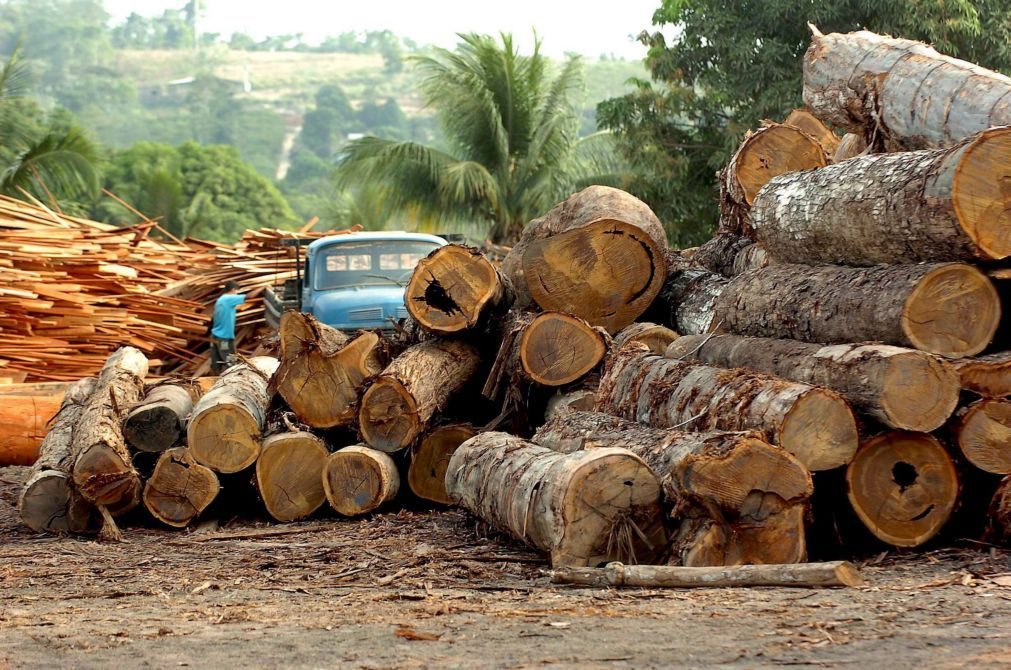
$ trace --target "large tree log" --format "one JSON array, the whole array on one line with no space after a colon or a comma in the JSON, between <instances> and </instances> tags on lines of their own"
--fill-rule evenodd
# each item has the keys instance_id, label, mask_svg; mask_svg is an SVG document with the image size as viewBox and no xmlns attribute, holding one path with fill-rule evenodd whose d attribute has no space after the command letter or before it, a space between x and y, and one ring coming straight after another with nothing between
<instances>
[{"instance_id":1,"label":"large tree log","mask_svg":"<svg viewBox=\"0 0 1011 670\"><path fill-rule=\"evenodd\" d=\"M787 340L745 337L733 335L692 335L678 339L665 351L668 358L693 361L724 368L747 368L790 380L828 388L838 392L855 406L892 428L928 432L940 427L953 413L958 403L960 390L959 378L953 367L939 357L919 351L885 345L865 344L819 345Z\"/></svg>"},{"instance_id":2,"label":"large tree log","mask_svg":"<svg viewBox=\"0 0 1011 670\"><path fill-rule=\"evenodd\" d=\"M1011 79L973 64L942 55L923 43L864 32L823 35L815 29L811 44L804 58L804 102L822 121L869 137L878 137L889 151L944 147L991 127L1011 125Z\"/></svg>"},{"instance_id":3,"label":"large tree log","mask_svg":"<svg viewBox=\"0 0 1011 670\"><path fill-rule=\"evenodd\" d=\"M236 473L252 465L261 454L261 438L269 402L268 384L279 364L276 359L269 357L254 357L247 362L232 366L219 377L210 391L202 397L195 407L188 425L188 443L191 455L201 464L219 473Z\"/></svg>"},{"instance_id":4,"label":"large tree log","mask_svg":"<svg viewBox=\"0 0 1011 670\"><path fill-rule=\"evenodd\" d=\"M410 489L418 498L446 505L452 502L445 489L445 476L451 457L460 444L477 434L476 428L468 424L450 424L437 427L427 432L412 450L407 478Z\"/></svg>"},{"instance_id":5,"label":"large tree log","mask_svg":"<svg viewBox=\"0 0 1011 670\"><path fill-rule=\"evenodd\" d=\"M123 347L112 354L107 360L98 378L94 392L86 403L73 433L73 450L74 454L73 477L74 485L84 498L97 506L103 506L118 514L126 512L140 502L141 484L140 478L132 463L131 456L123 436L122 424L125 414L142 396L145 377L148 371L148 359L138 350L131 347Z\"/></svg>"},{"instance_id":6,"label":"large tree log","mask_svg":"<svg viewBox=\"0 0 1011 670\"><path fill-rule=\"evenodd\" d=\"M662 225L647 205L624 191L602 186L592 186L571 196L542 217L531 222L526 226L520 239L503 261L502 270L512 281L517 293L517 307L525 308L534 300L542 309L569 313L614 333L631 323L649 307L662 286L665 276L666 236Z\"/></svg>"},{"instance_id":7,"label":"large tree log","mask_svg":"<svg viewBox=\"0 0 1011 670\"><path fill-rule=\"evenodd\" d=\"M663 550L666 542L659 485L655 476L643 461L626 450L605 448L566 454L560 454L504 433L486 432L465 441L453 455L447 473L446 488L451 498L492 525L549 554L553 566L599 565L615 559L631 563L652 561Z\"/></svg>"},{"instance_id":8,"label":"large tree log","mask_svg":"<svg viewBox=\"0 0 1011 670\"><path fill-rule=\"evenodd\" d=\"M280 363L274 376L273 384L300 420L311 427L326 428L347 425L354 421L359 394L366 379L378 373L382 368L379 336L373 332L363 332L353 340L343 333L318 321L312 316L292 310L282 315L279 332L281 353Z\"/></svg>"},{"instance_id":9,"label":"large tree log","mask_svg":"<svg viewBox=\"0 0 1011 670\"><path fill-rule=\"evenodd\" d=\"M0 467L11 465L31 465L38 459L40 446L47 433L47 425L60 409L63 397L63 390L27 391L24 395L3 393L0 397Z\"/></svg>"},{"instance_id":10,"label":"large tree log","mask_svg":"<svg viewBox=\"0 0 1011 670\"><path fill-rule=\"evenodd\" d=\"M850 462L859 442L855 419L846 401L832 391L741 369L724 369L652 355L641 345L630 345L614 354L598 391L598 410L660 428L682 428L689 431L725 430L730 431L755 430L761 432L765 439L781 446L812 471L832 469Z\"/></svg>"},{"instance_id":11,"label":"large tree log","mask_svg":"<svg viewBox=\"0 0 1011 670\"><path fill-rule=\"evenodd\" d=\"M405 304L414 321L422 328L434 334L445 335L475 328L507 310L513 299L511 284L478 249L457 245L449 245L438 248L418 263L405 291Z\"/></svg>"},{"instance_id":12,"label":"large tree log","mask_svg":"<svg viewBox=\"0 0 1011 670\"><path fill-rule=\"evenodd\" d=\"M697 249L691 260L694 264L713 272L728 277L732 277L748 270L764 267L769 264L768 255L763 247L755 243L752 239L729 233L719 233Z\"/></svg>"},{"instance_id":13,"label":"large tree log","mask_svg":"<svg viewBox=\"0 0 1011 670\"><path fill-rule=\"evenodd\" d=\"M263 439L262 451L256 462L256 479L258 491L268 513L274 519L281 522L291 522L308 516L317 510L324 502L323 474L329 453L323 440L311 433L303 431L275 433Z\"/></svg>"},{"instance_id":14,"label":"large tree log","mask_svg":"<svg viewBox=\"0 0 1011 670\"><path fill-rule=\"evenodd\" d=\"M771 522L777 531L781 529L778 522L781 515L798 505L803 507L812 493L811 475L801 463L781 448L768 445L758 433L722 432L698 433L654 428L605 414L590 412L571 412L548 420L531 439L534 443L562 453L570 453L588 448L614 447L627 449L644 460L660 481L664 494L673 506L675 522L695 523L695 519L702 518L721 526L726 543L718 553L707 547L700 554L692 544L675 547L674 561L689 566L735 563L767 563L775 561L784 553L784 542L794 542L791 553L799 560L805 555L803 515L790 515L797 526L778 537L769 536L765 546L739 547L733 542L740 529L753 529Z\"/></svg>"},{"instance_id":15,"label":"large tree log","mask_svg":"<svg viewBox=\"0 0 1011 670\"><path fill-rule=\"evenodd\" d=\"M634 566L627 566L617 562L609 564L604 568L564 568L552 572L552 583L574 584L601 587L630 586L652 588L687 588L704 587L711 588L767 586L811 588L810 587L860 586L865 583L856 566L846 560L836 562L763 565L739 565L724 567Z\"/></svg>"},{"instance_id":16,"label":"large tree log","mask_svg":"<svg viewBox=\"0 0 1011 670\"><path fill-rule=\"evenodd\" d=\"M952 427L954 442L968 461L974 466L986 472L1003 475L1011 474L1011 401L999 399L984 399L971 404L959 410Z\"/></svg>"},{"instance_id":17,"label":"large tree log","mask_svg":"<svg viewBox=\"0 0 1011 670\"><path fill-rule=\"evenodd\" d=\"M753 202L750 213L753 235L774 261L783 263L864 265L971 260L997 260L1011 256L1011 128L992 128L947 149L861 156L817 170L782 175L769 181Z\"/></svg>"},{"instance_id":18,"label":"large tree log","mask_svg":"<svg viewBox=\"0 0 1011 670\"><path fill-rule=\"evenodd\" d=\"M359 413L359 429L368 445L381 451L394 452L409 446L425 429L431 420L476 373L481 363L478 351L470 344L454 340L430 340L410 347L397 357L376 379L363 396Z\"/></svg>"},{"instance_id":19,"label":"large tree log","mask_svg":"<svg viewBox=\"0 0 1011 670\"><path fill-rule=\"evenodd\" d=\"M957 501L959 482L955 467L948 453L937 439L928 434L896 431L870 438L862 445L846 472L849 501L858 517L872 534L883 542L900 547L913 547L921 545L936 535L951 515Z\"/></svg>"},{"instance_id":20,"label":"large tree log","mask_svg":"<svg viewBox=\"0 0 1011 670\"><path fill-rule=\"evenodd\" d=\"M541 385L554 387L566 385L583 377L601 362L608 347L607 336L582 319L557 312L545 312L535 316L523 330L518 343L520 364L525 375L532 381Z\"/></svg>"},{"instance_id":21,"label":"large tree log","mask_svg":"<svg viewBox=\"0 0 1011 670\"><path fill-rule=\"evenodd\" d=\"M951 362L960 375L962 388L987 398L1000 398L1011 396L1011 352L1003 351L972 358L957 359Z\"/></svg>"},{"instance_id":22,"label":"large tree log","mask_svg":"<svg viewBox=\"0 0 1011 670\"><path fill-rule=\"evenodd\" d=\"M130 410L124 421L123 432L128 444L138 450L146 452L161 452L166 451L185 439L186 423L192 411L194 401L198 399L200 394L199 387L193 384L167 383L155 386L149 389L142 400Z\"/></svg>"},{"instance_id":23,"label":"large tree log","mask_svg":"<svg viewBox=\"0 0 1011 670\"><path fill-rule=\"evenodd\" d=\"M74 488L70 472L73 464L72 440L74 428L96 386L96 378L85 378L68 386L59 409L39 449L39 455L28 475L19 499L19 511L21 519L28 527L37 532L63 533L81 533L88 529L92 518L93 507Z\"/></svg>"},{"instance_id":24,"label":"large tree log","mask_svg":"<svg viewBox=\"0 0 1011 670\"><path fill-rule=\"evenodd\" d=\"M152 475L145 484L143 498L144 506L154 518L172 527L183 528L191 523L215 500L220 490L219 478L212 470L196 462L186 447L176 447L160 453Z\"/></svg>"},{"instance_id":25,"label":"large tree log","mask_svg":"<svg viewBox=\"0 0 1011 670\"><path fill-rule=\"evenodd\" d=\"M678 334L665 326L647 322L634 323L623 329L614 337L613 344L615 350L630 342L636 342L646 345L652 353L662 354L672 342L678 338Z\"/></svg>"},{"instance_id":26,"label":"large tree log","mask_svg":"<svg viewBox=\"0 0 1011 670\"><path fill-rule=\"evenodd\" d=\"M373 511L397 496L400 486L400 476L395 463L388 454L362 445L354 445L339 450L328 457L324 466L322 481L326 497L333 509L343 516L354 517Z\"/></svg>"},{"instance_id":27,"label":"large tree log","mask_svg":"<svg viewBox=\"0 0 1011 670\"><path fill-rule=\"evenodd\" d=\"M1007 546L1011 546L1011 476L1003 479L995 493L988 511L988 517L989 521L985 536L988 541Z\"/></svg>"}]
</instances>

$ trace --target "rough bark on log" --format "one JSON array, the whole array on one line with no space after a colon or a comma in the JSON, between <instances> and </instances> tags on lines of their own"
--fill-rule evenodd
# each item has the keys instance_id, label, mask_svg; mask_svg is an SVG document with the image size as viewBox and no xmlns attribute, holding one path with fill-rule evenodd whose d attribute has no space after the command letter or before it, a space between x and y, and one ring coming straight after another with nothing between
<instances>
[{"instance_id":1,"label":"rough bark on log","mask_svg":"<svg viewBox=\"0 0 1011 670\"><path fill-rule=\"evenodd\" d=\"M832 158L832 163L838 163L864 154L868 148L866 140L861 134L851 133L847 133L841 140Z\"/></svg>"},{"instance_id":2,"label":"rough bark on log","mask_svg":"<svg viewBox=\"0 0 1011 670\"><path fill-rule=\"evenodd\" d=\"M659 428L682 428L688 431L724 430L729 431L757 430L770 442L780 445L813 471L830 469L849 463L859 443L855 419L849 405L836 392L741 369L724 369L652 355L641 345L630 345L613 355L598 391L598 410Z\"/></svg>"},{"instance_id":3,"label":"rough bark on log","mask_svg":"<svg viewBox=\"0 0 1011 670\"><path fill-rule=\"evenodd\" d=\"M1011 352L1003 351L972 358L965 358L951 361L960 376L962 388L986 398L1001 398L1011 396Z\"/></svg>"},{"instance_id":4,"label":"rough bark on log","mask_svg":"<svg viewBox=\"0 0 1011 670\"><path fill-rule=\"evenodd\" d=\"M929 434L895 431L874 437L863 443L846 472L848 498L858 517L872 534L883 542L899 547L914 547L925 543L937 534L950 516L957 501L959 482L955 466L945 448L936 438Z\"/></svg>"},{"instance_id":5,"label":"rough bark on log","mask_svg":"<svg viewBox=\"0 0 1011 670\"><path fill-rule=\"evenodd\" d=\"M324 469L329 453L323 440L311 433L304 431L274 433L263 440L262 452L256 462L256 479L258 491L268 513L272 518L283 523L299 520L315 512L325 501L323 482Z\"/></svg>"},{"instance_id":6,"label":"rough bark on log","mask_svg":"<svg viewBox=\"0 0 1011 670\"><path fill-rule=\"evenodd\" d=\"M449 245L438 248L418 263L406 288L405 303L414 321L421 327L434 334L446 335L474 328L508 309L513 299L511 284L478 249L459 245Z\"/></svg>"},{"instance_id":7,"label":"rough bark on log","mask_svg":"<svg viewBox=\"0 0 1011 670\"><path fill-rule=\"evenodd\" d=\"M409 446L425 429L438 411L446 406L451 397L473 377L481 363L478 351L470 344L455 340L430 340L410 347L391 362L366 391L362 399L359 414L359 429L368 445L381 451L394 452Z\"/></svg>"},{"instance_id":8,"label":"rough bark on log","mask_svg":"<svg viewBox=\"0 0 1011 670\"><path fill-rule=\"evenodd\" d=\"M716 302L729 283L728 278L702 268L686 268L671 271L654 306L659 318L682 336L709 333L716 329L718 325L716 318Z\"/></svg>"},{"instance_id":9,"label":"rough bark on log","mask_svg":"<svg viewBox=\"0 0 1011 670\"><path fill-rule=\"evenodd\" d=\"M798 129L815 139L822 148L825 154L830 157L834 155L840 144L840 138L819 119L809 111L804 109L795 109L783 120L783 125L790 126Z\"/></svg>"},{"instance_id":10,"label":"rough bark on log","mask_svg":"<svg viewBox=\"0 0 1011 670\"><path fill-rule=\"evenodd\" d=\"M379 336L373 332L364 332L352 339L340 331L319 322L312 316L292 310L282 316L279 333L281 351L280 363L274 376L273 385L303 423L316 428L330 428L353 423L360 391L366 379L378 373L382 368Z\"/></svg>"},{"instance_id":11,"label":"rough bark on log","mask_svg":"<svg viewBox=\"0 0 1011 670\"><path fill-rule=\"evenodd\" d=\"M233 366L222 374L209 392L202 397L195 407L190 419L187 430L189 451L196 461L219 473L236 473L252 465L261 454L261 440L269 398L268 388L270 379L280 363L272 357L255 357L246 362Z\"/></svg>"},{"instance_id":12,"label":"rough bark on log","mask_svg":"<svg viewBox=\"0 0 1011 670\"><path fill-rule=\"evenodd\" d=\"M634 323L623 329L613 339L613 348L618 349L630 342L636 342L646 345L652 353L662 354L672 342L678 338L678 334L665 326L647 322Z\"/></svg>"},{"instance_id":13,"label":"rough bark on log","mask_svg":"<svg viewBox=\"0 0 1011 670\"><path fill-rule=\"evenodd\" d=\"M603 568L563 568L552 572L552 583L607 587L627 586L652 588L739 587L769 586L810 588L815 587L862 586L864 581L857 567L848 561L835 562L764 565L742 565L723 567L631 566L615 562Z\"/></svg>"},{"instance_id":14,"label":"rough bark on log","mask_svg":"<svg viewBox=\"0 0 1011 670\"><path fill-rule=\"evenodd\" d=\"M396 497L400 486L400 475L394 462L388 454L362 445L355 445L338 450L328 457L324 466L322 481L326 497L333 509L343 516L354 517L370 512Z\"/></svg>"},{"instance_id":15,"label":"rough bark on log","mask_svg":"<svg viewBox=\"0 0 1011 670\"><path fill-rule=\"evenodd\" d=\"M748 270L764 267L769 264L769 258L764 248L748 238L728 233L719 233L700 247L692 257L692 263L710 271L728 277L732 277ZM667 283L671 281L672 272L669 272Z\"/></svg>"},{"instance_id":16,"label":"rough bark on log","mask_svg":"<svg viewBox=\"0 0 1011 670\"><path fill-rule=\"evenodd\" d=\"M789 340L744 337L733 335L694 335L681 338L668 347L665 355L669 358L694 361L723 368L744 368L766 373L790 380L828 388L837 392L857 407L892 428L928 432L941 427L956 409L960 391L959 378L952 366L939 357L915 350L884 345L864 344L818 345Z\"/></svg>"},{"instance_id":17,"label":"rough bark on log","mask_svg":"<svg viewBox=\"0 0 1011 670\"><path fill-rule=\"evenodd\" d=\"M118 514L124 513L140 502L141 482L123 436L122 425L125 414L142 396L145 377L148 371L148 360L138 349L123 346L107 359L98 378L94 392L84 407L73 433L73 450L74 454L73 479L76 488L86 500L97 506L103 506Z\"/></svg>"},{"instance_id":18,"label":"rough bark on log","mask_svg":"<svg viewBox=\"0 0 1011 670\"><path fill-rule=\"evenodd\" d=\"M990 542L1006 546L1011 546L1011 475L1002 480L993 497L988 512L989 523L985 535L985 539Z\"/></svg>"},{"instance_id":19,"label":"rough bark on log","mask_svg":"<svg viewBox=\"0 0 1011 670\"><path fill-rule=\"evenodd\" d=\"M592 186L571 196L542 217L531 222L526 226L520 239L503 262L502 269L516 288L517 308L526 308L534 301L543 309L573 314L613 334L634 321L651 305L665 279L667 242L663 226L646 204L622 190L601 186Z\"/></svg>"},{"instance_id":20,"label":"rough bark on log","mask_svg":"<svg viewBox=\"0 0 1011 670\"><path fill-rule=\"evenodd\" d=\"M171 527L184 528L194 521L216 498L220 490L219 478L212 470L196 462L186 447L176 447L161 453L151 476L144 485L143 498L144 506L154 518Z\"/></svg>"},{"instance_id":21,"label":"rough bark on log","mask_svg":"<svg viewBox=\"0 0 1011 670\"><path fill-rule=\"evenodd\" d=\"M595 566L615 560L631 563L649 562L664 549L666 541L659 485L654 475L643 461L626 450L603 448L569 454L560 454L504 433L486 431L464 442L453 455L447 473L446 488L453 500L492 525L549 554L553 566Z\"/></svg>"},{"instance_id":22,"label":"rough bark on log","mask_svg":"<svg viewBox=\"0 0 1011 670\"><path fill-rule=\"evenodd\" d=\"M1002 475L1011 474L1011 401L1000 399L983 399L960 409L952 426L953 440L967 460L974 466L986 472Z\"/></svg>"},{"instance_id":23,"label":"rough bark on log","mask_svg":"<svg viewBox=\"0 0 1011 670\"><path fill-rule=\"evenodd\" d=\"M831 263L860 266L941 261L999 260L1011 256L1011 128L993 128L946 149L861 156L817 170L783 175L769 181L751 205L750 222L754 238L763 245L774 262L812 264Z\"/></svg>"},{"instance_id":24,"label":"rough bark on log","mask_svg":"<svg viewBox=\"0 0 1011 670\"><path fill-rule=\"evenodd\" d=\"M811 44L804 57L804 103L824 122L880 141L889 151L944 147L991 127L1011 125L1011 78L967 62L942 55L923 43L879 35L864 31L845 34L834 33L823 35L815 29Z\"/></svg>"},{"instance_id":25,"label":"rough bark on log","mask_svg":"<svg viewBox=\"0 0 1011 670\"><path fill-rule=\"evenodd\" d=\"M436 427L425 434L411 452L407 478L410 489L419 498L449 506L452 501L447 494L445 484L445 476L451 457L460 444L477 434L477 430L469 424L452 424Z\"/></svg>"},{"instance_id":26,"label":"rough bark on log","mask_svg":"<svg viewBox=\"0 0 1011 670\"><path fill-rule=\"evenodd\" d=\"M199 398L199 387L191 384L169 384L158 385L148 390L143 399L129 411L124 421L123 431L126 441L137 450L154 453L168 450L184 439L187 420L192 411L194 400Z\"/></svg>"},{"instance_id":27,"label":"rough bark on log","mask_svg":"<svg viewBox=\"0 0 1011 670\"><path fill-rule=\"evenodd\" d=\"M71 476L73 461L72 442L73 430L96 386L96 378L85 378L68 386L60 407L39 449L39 456L28 475L19 498L19 511L21 519L28 527L37 532L62 533L82 533L91 526L93 507L75 490Z\"/></svg>"}]
</instances>

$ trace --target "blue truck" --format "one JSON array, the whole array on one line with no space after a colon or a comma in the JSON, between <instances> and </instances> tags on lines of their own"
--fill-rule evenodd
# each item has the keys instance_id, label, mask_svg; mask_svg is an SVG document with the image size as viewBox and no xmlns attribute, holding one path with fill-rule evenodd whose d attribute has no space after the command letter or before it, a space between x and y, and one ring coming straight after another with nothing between
<instances>
[{"instance_id":1,"label":"blue truck","mask_svg":"<svg viewBox=\"0 0 1011 670\"><path fill-rule=\"evenodd\" d=\"M288 309L298 309L335 328L346 331L365 329L391 329L395 321L407 316L404 300L405 288L418 261L437 248L447 244L447 240L437 235L401 232L358 232L320 238L306 246L304 260L299 262L297 278L267 290L265 296L266 317L269 325L277 330L281 314ZM301 260L301 247L297 251Z\"/></svg>"}]
</instances>

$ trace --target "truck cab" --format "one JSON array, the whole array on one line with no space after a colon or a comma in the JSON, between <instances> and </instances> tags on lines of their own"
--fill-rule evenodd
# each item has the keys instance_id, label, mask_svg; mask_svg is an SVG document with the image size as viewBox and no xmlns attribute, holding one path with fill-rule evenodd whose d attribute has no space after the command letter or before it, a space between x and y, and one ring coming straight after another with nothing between
<instances>
[{"instance_id":1,"label":"truck cab","mask_svg":"<svg viewBox=\"0 0 1011 670\"><path fill-rule=\"evenodd\" d=\"M444 238L433 235L401 232L360 232L320 238L307 246L299 282L288 283L282 296L276 290L268 289L265 299L267 322L276 329L283 311L295 308L312 315L325 324L341 330L352 331L363 329L390 329L395 321L408 316L404 301L405 287L419 261L437 248L448 244Z\"/></svg>"}]
</instances>

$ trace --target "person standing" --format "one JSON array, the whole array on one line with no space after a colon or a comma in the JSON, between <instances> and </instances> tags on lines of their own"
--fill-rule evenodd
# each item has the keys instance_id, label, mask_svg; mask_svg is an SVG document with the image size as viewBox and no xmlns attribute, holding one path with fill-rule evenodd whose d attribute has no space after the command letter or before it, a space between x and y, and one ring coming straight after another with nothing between
<instances>
[{"instance_id":1,"label":"person standing","mask_svg":"<svg viewBox=\"0 0 1011 670\"><path fill-rule=\"evenodd\" d=\"M213 374L220 374L229 364L229 357L235 354L235 338L236 308L245 302L245 295L239 293L239 284L234 281L228 281L225 286L225 291L217 300L214 307L211 335L211 370Z\"/></svg>"}]
</instances>

